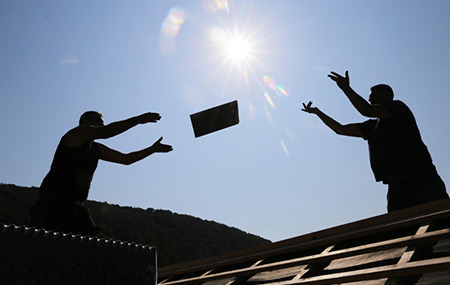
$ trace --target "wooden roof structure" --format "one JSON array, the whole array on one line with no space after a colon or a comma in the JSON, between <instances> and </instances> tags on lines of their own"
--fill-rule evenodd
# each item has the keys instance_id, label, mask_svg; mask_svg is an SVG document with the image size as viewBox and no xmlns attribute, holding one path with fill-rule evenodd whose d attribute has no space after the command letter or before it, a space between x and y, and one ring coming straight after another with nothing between
<instances>
[{"instance_id":1,"label":"wooden roof structure","mask_svg":"<svg viewBox=\"0 0 450 285\"><path fill-rule=\"evenodd\" d=\"M158 281L159 285L202 284L208 285L221 284L227 285L244 284L278 284L282 285L301 284L341 284L348 283L353 285L404 284L450 284L450 198L362 220L262 246L213 257L158 268Z\"/></svg>"}]
</instances>

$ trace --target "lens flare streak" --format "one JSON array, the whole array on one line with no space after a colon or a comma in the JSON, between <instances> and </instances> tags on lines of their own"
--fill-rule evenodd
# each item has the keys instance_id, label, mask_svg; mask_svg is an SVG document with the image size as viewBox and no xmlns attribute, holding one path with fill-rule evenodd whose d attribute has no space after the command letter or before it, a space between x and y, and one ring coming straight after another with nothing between
<instances>
[{"instance_id":1,"label":"lens flare streak","mask_svg":"<svg viewBox=\"0 0 450 285\"><path fill-rule=\"evenodd\" d=\"M272 108L275 108L275 105L271 99L267 92L265 93L264 94L264 95L267 101Z\"/></svg>"},{"instance_id":2,"label":"lens flare streak","mask_svg":"<svg viewBox=\"0 0 450 285\"><path fill-rule=\"evenodd\" d=\"M283 140L280 140L280 143L284 152L287 157L289 156L289 152Z\"/></svg>"},{"instance_id":3,"label":"lens flare streak","mask_svg":"<svg viewBox=\"0 0 450 285\"><path fill-rule=\"evenodd\" d=\"M277 85L277 90L286 97L290 96L289 95L287 91L282 87L279 85Z\"/></svg>"}]
</instances>

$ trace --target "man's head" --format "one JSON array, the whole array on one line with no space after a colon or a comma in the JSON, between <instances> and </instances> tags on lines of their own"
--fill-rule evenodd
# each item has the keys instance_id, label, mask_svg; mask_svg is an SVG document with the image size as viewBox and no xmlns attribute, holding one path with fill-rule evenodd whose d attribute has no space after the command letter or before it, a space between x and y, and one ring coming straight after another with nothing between
<instances>
[{"instance_id":1,"label":"man's head","mask_svg":"<svg viewBox=\"0 0 450 285\"><path fill-rule=\"evenodd\" d=\"M103 116L100 112L94 111L87 111L81 115L79 121L79 125L87 125L98 126L102 126L104 125Z\"/></svg>"},{"instance_id":2,"label":"man's head","mask_svg":"<svg viewBox=\"0 0 450 285\"><path fill-rule=\"evenodd\" d=\"M392 89L389 85L383 84L379 84L370 88L369 101L372 104L378 104L388 102L393 100L394 96L393 90Z\"/></svg>"}]
</instances>

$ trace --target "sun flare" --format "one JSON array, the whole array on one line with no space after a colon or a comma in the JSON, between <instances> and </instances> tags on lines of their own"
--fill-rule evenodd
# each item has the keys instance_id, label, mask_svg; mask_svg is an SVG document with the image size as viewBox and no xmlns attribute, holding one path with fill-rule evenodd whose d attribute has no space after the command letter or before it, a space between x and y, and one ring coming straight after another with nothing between
<instances>
[{"instance_id":1,"label":"sun flare","mask_svg":"<svg viewBox=\"0 0 450 285\"><path fill-rule=\"evenodd\" d=\"M217 26L210 29L209 38L212 44L220 50L220 55L225 57L225 60L232 63L234 65L240 66L249 64L253 56L252 44L248 38L243 35L235 34L228 30L223 29Z\"/></svg>"},{"instance_id":2,"label":"sun flare","mask_svg":"<svg viewBox=\"0 0 450 285\"><path fill-rule=\"evenodd\" d=\"M225 48L226 53L230 59L232 59L235 63L239 63L243 61L247 61L249 58L251 53L249 44L246 40L238 38L234 38L229 40Z\"/></svg>"}]
</instances>

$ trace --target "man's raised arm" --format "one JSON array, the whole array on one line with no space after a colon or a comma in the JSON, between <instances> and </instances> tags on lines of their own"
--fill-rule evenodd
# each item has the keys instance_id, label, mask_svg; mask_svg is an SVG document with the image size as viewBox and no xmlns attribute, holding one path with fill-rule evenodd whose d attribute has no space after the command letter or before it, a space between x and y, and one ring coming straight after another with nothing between
<instances>
[{"instance_id":1,"label":"man's raised arm","mask_svg":"<svg viewBox=\"0 0 450 285\"><path fill-rule=\"evenodd\" d=\"M345 77L335 72L331 72L331 74L327 76L334 81L335 81L338 86L344 93L350 101L360 114L367 117L376 118L387 118L391 116L387 110L383 105L379 104L371 104L358 94L350 87L348 71L345 72Z\"/></svg>"},{"instance_id":2,"label":"man's raised arm","mask_svg":"<svg viewBox=\"0 0 450 285\"><path fill-rule=\"evenodd\" d=\"M158 113L153 113L149 112L138 116L132 117L128 119L120 121L113 122L103 127L101 131L96 132L95 136L98 136L93 139L104 139L112 137L122 133L139 124L151 123L155 123L162 118Z\"/></svg>"},{"instance_id":3,"label":"man's raised arm","mask_svg":"<svg viewBox=\"0 0 450 285\"><path fill-rule=\"evenodd\" d=\"M155 123L162 118L158 113L149 112L140 115L123 120L119 121L113 122L104 126L101 116L100 116L99 120L95 120L89 123L83 124L71 130L64 136L64 140L67 145L72 147L82 145L88 141L92 141L96 139L103 139L110 138L122 133L139 124L151 123Z\"/></svg>"}]
</instances>

